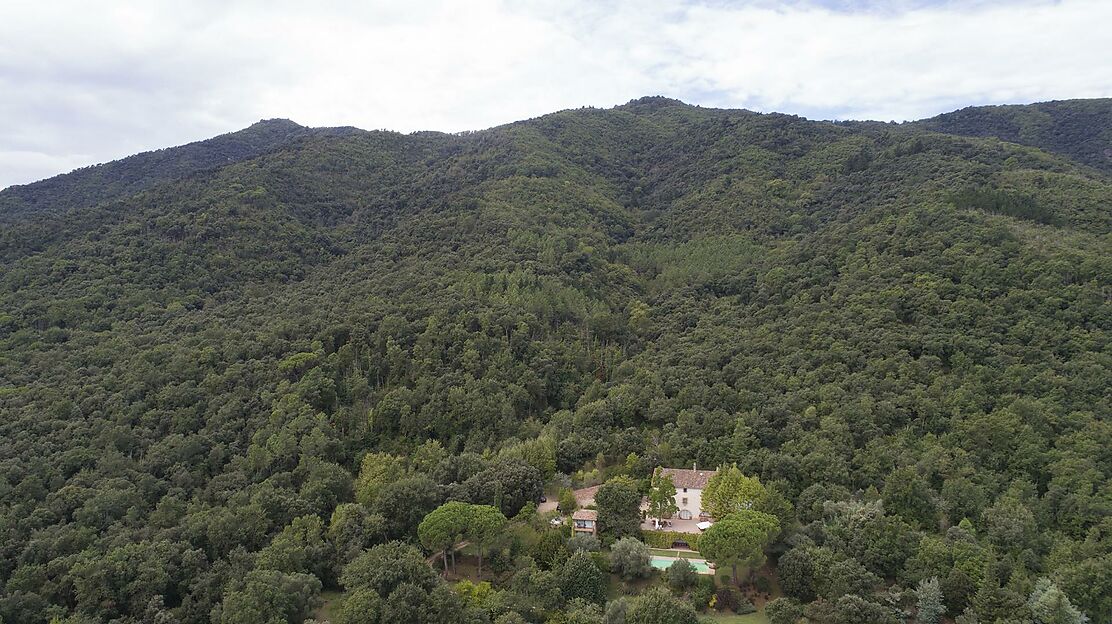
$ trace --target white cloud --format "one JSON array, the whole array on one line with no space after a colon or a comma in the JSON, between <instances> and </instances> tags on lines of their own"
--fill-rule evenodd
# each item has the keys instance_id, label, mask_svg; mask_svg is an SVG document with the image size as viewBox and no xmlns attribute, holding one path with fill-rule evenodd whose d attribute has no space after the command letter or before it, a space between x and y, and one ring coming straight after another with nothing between
<instances>
[{"instance_id":1,"label":"white cloud","mask_svg":"<svg viewBox=\"0 0 1112 624\"><path fill-rule=\"evenodd\" d=\"M847 2L757 2L705 2L679 5L661 0L550 2L449 1L435 2L174 2L166 1L99 3L7 0L0 9L0 187L52 175L78 164L90 164L241 128L261 118L286 117L307 125L350 125L407 131L476 129L580 105L611 106L642 95L663 94L701 105L776 110L816 117L900 119L921 118L963 105L1112 95L1112 70L1106 62L1106 25L1112 22L1112 3L1101 0L1019 2L870 3L855 9Z\"/></svg>"}]
</instances>

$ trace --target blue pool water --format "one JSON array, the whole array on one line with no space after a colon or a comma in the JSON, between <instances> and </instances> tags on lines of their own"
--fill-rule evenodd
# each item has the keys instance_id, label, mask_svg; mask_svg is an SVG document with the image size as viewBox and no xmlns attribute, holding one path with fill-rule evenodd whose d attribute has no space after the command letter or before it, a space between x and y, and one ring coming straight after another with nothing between
<instances>
[{"instance_id":1,"label":"blue pool water","mask_svg":"<svg viewBox=\"0 0 1112 624\"><path fill-rule=\"evenodd\" d=\"M656 556L651 556L651 564L654 568L664 570L671 566L675 558ZM702 559L687 559L698 574L711 574L713 573L706 561Z\"/></svg>"}]
</instances>

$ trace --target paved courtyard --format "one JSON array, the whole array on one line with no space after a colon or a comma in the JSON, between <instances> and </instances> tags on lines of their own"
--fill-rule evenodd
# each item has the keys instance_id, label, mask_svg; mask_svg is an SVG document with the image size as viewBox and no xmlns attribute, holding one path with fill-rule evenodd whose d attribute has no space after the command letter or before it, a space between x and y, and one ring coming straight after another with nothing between
<instances>
[{"instance_id":1,"label":"paved courtyard","mask_svg":"<svg viewBox=\"0 0 1112 624\"><path fill-rule=\"evenodd\" d=\"M655 526L654 519L650 518L643 522L641 526L642 530L659 530L686 533L703 533L696 525L700 522L698 519L682 520L677 517L665 521L671 525L658 528Z\"/></svg>"}]
</instances>

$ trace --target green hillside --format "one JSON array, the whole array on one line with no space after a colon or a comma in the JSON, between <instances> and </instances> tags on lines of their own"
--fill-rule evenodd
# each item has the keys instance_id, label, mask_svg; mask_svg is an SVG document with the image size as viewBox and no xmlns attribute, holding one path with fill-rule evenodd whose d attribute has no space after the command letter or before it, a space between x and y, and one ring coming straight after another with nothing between
<instances>
[{"instance_id":1,"label":"green hillside","mask_svg":"<svg viewBox=\"0 0 1112 624\"><path fill-rule=\"evenodd\" d=\"M511 519L546 486L589 484L626 474L645 488L655 466L736 466L775 493L782 532L768 550L787 593L807 605L814 623L902 604L896 589L939 578L951 618L969 607L984 623L1021 615L1040 578L1048 578L1094 621L1112 619L1112 253L1112 159L1112 99L961 111L910 125L838 124L646 98L610 110L579 109L462 135L305 129L290 122L265 122L223 138L118 161L0 193L0 622L301 622L320 591L345 586L344 567L363 549L392 539L419 543L416 523L446 499L496 505ZM561 565L540 555L544 530L504 541L489 558L496 598L449 609L459 621L488 621L513 610L530 622L551 621L579 605L542 589L559 581ZM411 590L430 601L463 600L430 582Z\"/></svg>"},{"instance_id":2,"label":"green hillside","mask_svg":"<svg viewBox=\"0 0 1112 624\"><path fill-rule=\"evenodd\" d=\"M99 203L128 196L150 188L160 183L186 177L196 173L251 159L294 143L301 138L318 135L345 135L356 131L351 128L306 128L288 120L273 119L261 121L243 130L182 146L144 153L109 163L79 169L67 174L30 184L5 189L0 195L0 224L26 212L62 211L94 206Z\"/></svg>"},{"instance_id":3,"label":"green hillside","mask_svg":"<svg viewBox=\"0 0 1112 624\"><path fill-rule=\"evenodd\" d=\"M917 127L937 132L982 137L993 137L1010 142L1037 147L1053 153L1060 154L1107 173L1112 173L1112 100L1107 99L1054 101L1030 105L971 107L913 123Z\"/></svg>"}]
</instances>

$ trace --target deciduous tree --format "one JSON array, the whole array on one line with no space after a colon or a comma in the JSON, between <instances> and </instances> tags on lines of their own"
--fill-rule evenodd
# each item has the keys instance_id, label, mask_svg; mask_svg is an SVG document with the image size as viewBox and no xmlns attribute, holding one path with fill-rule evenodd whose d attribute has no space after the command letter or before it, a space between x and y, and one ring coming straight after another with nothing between
<instances>
[{"instance_id":1,"label":"deciduous tree","mask_svg":"<svg viewBox=\"0 0 1112 624\"><path fill-rule=\"evenodd\" d=\"M669 475L664 474L659 466L653 476L652 483L648 496L649 510L649 516L661 520L671 516L679 510L675 500L676 494L676 489L672 479Z\"/></svg>"},{"instance_id":2,"label":"deciduous tree","mask_svg":"<svg viewBox=\"0 0 1112 624\"><path fill-rule=\"evenodd\" d=\"M696 624L698 620L697 614L691 605L674 597L664 589L655 588L632 600L625 615L625 624Z\"/></svg>"},{"instance_id":3,"label":"deciduous tree","mask_svg":"<svg viewBox=\"0 0 1112 624\"><path fill-rule=\"evenodd\" d=\"M345 567L340 578L340 584L349 591L366 588L374 591L381 597L387 596L403 583L429 589L436 585L437 575L428 565L418 549L405 543L394 541L373 547L355 559Z\"/></svg>"},{"instance_id":4,"label":"deciduous tree","mask_svg":"<svg viewBox=\"0 0 1112 624\"><path fill-rule=\"evenodd\" d=\"M702 495L703 508L714 518L720 519L734 512L752 510L765 494L765 489L757 478L744 475L735 464L718 470L716 474L709 479Z\"/></svg>"}]
</instances>

